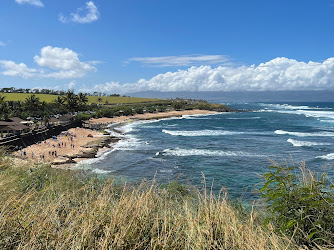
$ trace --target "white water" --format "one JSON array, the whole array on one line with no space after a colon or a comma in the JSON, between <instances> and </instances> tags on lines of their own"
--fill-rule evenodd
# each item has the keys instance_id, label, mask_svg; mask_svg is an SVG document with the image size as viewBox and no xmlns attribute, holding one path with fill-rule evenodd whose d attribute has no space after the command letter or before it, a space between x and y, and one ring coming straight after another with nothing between
<instances>
[{"instance_id":1,"label":"white water","mask_svg":"<svg viewBox=\"0 0 334 250\"><path fill-rule=\"evenodd\" d=\"M165 129L161 131L172 136L190 136L188 137L195 136L215 136L230 135L243 134L243 132L237 132L218 130L207 130L191 131L173 130L165 130Z\"/></svg>"},{"instance_id":2,"label":"white water","mask_svg":"<svg viewBox=\"0 0 334 250\"><path fill-rule=\"evenodd\" d=\"M196 149L186 149L177 148L173 149L167 149L163 150L162 154L164 155L177 156L223 156L233 156L237 157L241 156L252 157L263 157L263 155L251 154L246 152L238 151L226 151L216 150Z\"/></svg>"},{"instance_id":3,"label":"white water","mask_svg":"<svg viewBox=\"0 0 334 250\"><path fill-rule=\"evenodd\" d=\"M314 142L302 141L294 140L289 138L289 139L286 141L290 143L295 147L308 147L322 145L331 145L328 143L320 143Z\"/></svg>"},{"instance_id":4,"label":"white water","mask_svg":"<svg viewBox=\"0 0 334 250\"><path fill-rule=\"evenodd\" d=\"M291 135L299 137L330 137L334 136L334 133L332 132L325 132L327 131L319 132L312 132L308 133L302 132L292 132L281 130L277 130L273 133L280 135Z\"/></svg>"}]
</instances>

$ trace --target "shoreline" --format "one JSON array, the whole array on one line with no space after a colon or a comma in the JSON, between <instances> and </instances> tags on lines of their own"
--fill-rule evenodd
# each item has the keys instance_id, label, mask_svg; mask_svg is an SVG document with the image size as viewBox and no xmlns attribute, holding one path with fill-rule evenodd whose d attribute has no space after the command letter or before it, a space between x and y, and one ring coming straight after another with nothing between
<instances>
[{"instance_id":1,"label":"shoreline","mask_svg":"<svg viewBox=\"0 0 334 250\"><path fill-rule=\"evenodd\" d=\"M166 112L150 113L138 114L130 116L124 116L109 118L105 117L101 118L95 118L88 120L85 124L89 126L90 125L109 125L115 123L130 122L138 120L151 120L158 119L156 120L167 118L176 117L180 117L184 115L203 115L216 114L221 112L205 110L199 110L197 109L195 110L170 111Z\"/></svg>"},{"instance_id":2,"label":"shoreline","mask_svg":"<svg viewBox=\"0 0 334 250\"><path fill-rule=\"evenodd\" d=\"M125 126L128 122L132 122L146 120L157 120L175 117L181 117L185 115L205 115L216 114L220 112L204 110L185 110L183 111L175 111L155 113L151 113L139 114L131 116L123 116L111 118L102 118L90 119L86 124L92 124L100 129L110 129L114 134L108 134L92 129L86 128L74 128L63 132L57 136L32 145L26 148L13 153L16 158L29 163L49 163L53 168L72 169L80 163L86 160L97 158L109 149L113 147L113 145L122 139L121 133L114 128ZM52 151L57 153L57 155L52 155Z\"/></svg>"}]
</instances>

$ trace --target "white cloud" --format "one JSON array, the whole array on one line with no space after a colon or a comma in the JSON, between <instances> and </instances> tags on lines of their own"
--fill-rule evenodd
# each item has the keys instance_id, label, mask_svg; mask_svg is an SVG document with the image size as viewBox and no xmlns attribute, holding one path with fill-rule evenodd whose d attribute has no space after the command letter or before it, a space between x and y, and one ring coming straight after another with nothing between
<instances>
[{"instance_id":1,"label":"white cloud","mask_svg":"<svg viewBox=\"0 0 334 250\"><path fill-rule=\"evenodd\" d=\"M17 2L19 4L28 4L33 5L39 7L44 7L44 4L39 0L15 0L15 2Z\"/></svg>"},{"instance_id":2,"label":"white cloud","mask_svg":"<svg viewBox=\"0 0 334 250\"><path fill-rule=\"evenodd\" d=\"M155 57L137 57L131 58L124 63L137 62L139 62L146 66L160 67L179 66L205 65L210 64L217 64L226 63L229 61L229 57L224 55L185 55L181 56L177 56Z\"/></svg>"},{"instance_id":3,"label":"white cloud","mask_svg":"<svg viewBox=\"0 0 334 250\"><path fill-rule=\"evenodd\" d=\"M329 58L323 62L300 62L292 59L284 58L277 58L268 62L257 65L233 67L220 66L215 68L208 66L191 67L186 70L181 70L157 75L148 80L142 79L135 83L131 83L121 84L117 82L111 82L103 84L98 84L93 87L92 91L98 91L114 93L128 93L140 91L194 91L253 91L276 90L334 90L334 58Z\"/></svg>"},{"instance_id":4,"label":"white cloud","mask_svg":"<svg viewBox=\"0 0 334 250\"><path fill-rule=\"evenodd\" d=\"M95 61L89 62L81 62L78 57L77 53L67 48L60 48L56 47L46 46L41 49L41 55L39 56L35 55L34 60L41 68L37 69L30 69L23 63L18 64L14 62L10 61L0 60L0 63L5 70L2 74L8 76L18 76L26 78L37 77L49 78L66 79L77 78L85 76L89 71L96 71L96 69L93 65L97 63Z\"/></svg>"},{"instance_id":5,"label":"white cloud","mask_svg":"<svg viewBox=\"0 0 334 250\"><path fill-rule=\"evenodd\" d=\"M0 63L5 70L5 71L2 72L3 75L8 76L16 76L25 78L29 78L34 76L39 71L36 69L29 68L23 63L18 64L12 61L0 60Z\"/></svg>"},{"instance_id":6,"label":"white cloud","mask_svg":"<svg viewBox=\"0 0 334 250\"><path fill-rule=\"evenodd\" d=\"M42 67L47 67L58 71L45 74L45 77L64 78L74 78L83 77L87 72L91 71L95 71L97 69L90 63L80 61L77 53L67 48L62 48L47 46L41 49L41 56L35 56L34 59L37 64Z\"/></svg>"},{"instance_id":7,"label":"white cloud","mask_svg":"<svg viewBox=\"0 0 334 250\"><path fill-rule=\"evenodd\" d=\"M81 15L82 11L83 13L83 8L79 8L76 13L71 13L69 18L68 16L68 18L63 15L64 14L59 14L59 21L64 22L62 23L72 22L84 24L86 23L90 23L98 20L100 15L100 14L97 7L96 6L93 1L88 1L90 2L86 2L86 4L85 8L87 11L88 12L84 15Z\"/></svg>"},{"instance_id":8,"label":"white cloud","mask_svg":"<svg viewBox=\"0 0 334 250\"><path fill-rule=\"evenodd\" d=\"M7 45L3 42L1 41L0 41L0 47L3 47Z\"/></svg>"}]
</instances>

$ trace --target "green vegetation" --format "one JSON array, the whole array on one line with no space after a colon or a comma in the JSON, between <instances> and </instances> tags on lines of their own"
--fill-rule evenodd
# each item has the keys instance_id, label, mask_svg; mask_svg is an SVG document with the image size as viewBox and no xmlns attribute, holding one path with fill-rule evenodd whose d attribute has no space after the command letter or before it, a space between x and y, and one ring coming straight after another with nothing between
<instances>
[{"instance_id":1,"label":"green vegetation","mask_svg":"<svg viewBox=\"0 0 334 250\"><path fill-rule=\"evenodd\" d=\"M272 222L276 227L278 232L293 237L296 242L301 245L306 245L310 247L325 245L331 245L334 241L334 186L327 178L326 174L318 175L305 168L302 164L300 167L279 165L277 164L270 167L273 171L265 174L266 182L261 191L268 204L267 207L268 216L265 223Z\"/></svg>"},{"instance_id":2,"label":"green vegetation","mask_svg":"<svg viewBox=\"0 0 334 250\"><path fill-rule=\"evenodd\" d=\"M107 102L108 104L125 103L132 103L147 102L156 101L159 99L147 98L126 97L116 96L87 96L88 100L87 104L88 103L95 103L104 104ZM6 98L6 101L23 101L27 98L33 94L29 93L1 93L0 91L0 95ZM42 102L44 101L48 103L54 102L58 97L66 96L66 92L62 95L42 94L35 94L40 100ZM99 103L99 98L101 98L101 100Z\"/></svg>"},{"instance_id":3,"label":"green vegetation","mask_svg":"<svg viewBox=\"0 0 334 250\"><path fill-rule=\"evenodd\" d=\"M68 91L61 95L34 94L20 93L6 93L2 97L0 94L0 120L7 120L8 118L17 116L25 120L27 117L40 118L47 122L49 118L58 114L73 113L77 114L76 119L83 120L87 120L93 118L121 116L123 115L127 116L137 114L142 114L146 112L152 113L173 110L181 110L202 109L218 111L230 111L230 109L223 105L217 104L210 104L205 101L197 100L190 100L176 99L164 100L126 97L108 96L88 96L82 93L76 94L72 91ZM15 101L7 100L8 95L21 95L27 97L22 101ZM41 100L39 96L50 96L54 97L53 101L49 102ZM93 103L89 103L89 100L95 98L99 104ZM117 101L125 101L128 103L112 103Z\"/></svg>"}]
</instances>

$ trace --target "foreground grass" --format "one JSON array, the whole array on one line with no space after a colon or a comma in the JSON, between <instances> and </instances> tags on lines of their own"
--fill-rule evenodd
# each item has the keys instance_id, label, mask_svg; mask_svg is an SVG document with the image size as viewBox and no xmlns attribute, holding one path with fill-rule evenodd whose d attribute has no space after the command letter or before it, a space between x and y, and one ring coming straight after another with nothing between
<instances>
[{"instance_id":1,"label":"foreground grass","mask_svg":"<svg viewBox=\"0 0 334 250\"><path fill-rule=\"evenodd\" d=\"M117 185L111 180L101 180L81 176L75 172L52 169L47 166L35 166L31 168L14 166L10 162L2 160L0 167L0 249L14 248L29 249L81 249L85 248L94 249L132 249L136 248L143 249L151 248L156 249L285 249L292 249L297 248L287 239L274 233L274 229L270 225L265 228L262 227L262 221L254 211L246 212L231 206L225 195L216 196L211 193L190 190L175 183L162 187L153 182L144 182L138 186Z\"/></svg>"},{"instance_id":2,"label":"foreground grass","mask_svg":"<svg viewBox=\"0 0 334 250\"><path fill-rule=\"evenodd\" d=\"M147 98L128 97L106 96L101 96L103 97L95 96L87 96L88 98L88 103L105 104L106 102L110 104L114 104L119 103L121 104L126 103L136 103L147 102L156 101L159 99ZM6 102L7 101L26 101L24 100L33 94L27 93L1 93L0 91L0 95L5 97ZM40 100L49 103L57 99L58 95L44 94L35 94Z\"/></svg>"}]
</instances>

